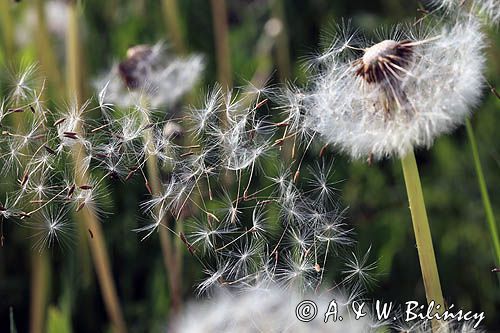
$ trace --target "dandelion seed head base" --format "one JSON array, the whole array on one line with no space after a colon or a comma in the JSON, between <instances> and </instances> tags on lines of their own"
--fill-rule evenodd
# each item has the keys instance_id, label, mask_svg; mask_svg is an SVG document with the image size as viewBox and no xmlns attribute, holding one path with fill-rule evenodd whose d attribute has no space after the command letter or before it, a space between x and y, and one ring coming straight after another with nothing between
<instances>
[{"instance_id":1,"label":"dandelion seed head base","mask_svg":"<svg viewBox=\"0 0 500 333\"><path fill-rule=\"evenodd\" d=\"M356 61L357 69L356 74L360 76L369 83L379 83L398 78L397 72L407 67L413 56L413 52L412 47L408 41L399 42L392 40L385 40L366 49L363 57Z\"/></svg>"}]
</instances>

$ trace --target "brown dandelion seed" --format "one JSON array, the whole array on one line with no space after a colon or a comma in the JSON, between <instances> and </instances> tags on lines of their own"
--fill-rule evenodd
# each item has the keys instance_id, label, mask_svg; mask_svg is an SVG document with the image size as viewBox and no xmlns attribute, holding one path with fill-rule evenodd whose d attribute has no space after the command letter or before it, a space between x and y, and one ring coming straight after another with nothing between
<instances>
[{"instance_id":1,"label":"brown dandelion seed","mask_svg":"<svg viewBox=\"0 0 500 333\"><path fill-rule=\"evenodd\" d=\"M62 118L58 119L58 120L54 122L54 126L57 126L63 123L66 119L67 118Z\"/></svg>"},{"instance_id":2,"label":"brown dandelion seed","mask_svg":"<svg viewBox=\"0 0 500 333\"><path fill-rule=\"evenodd\" d=\"M73 132L63 132L63 136L67 138L73 139L77 139L77 133Z\"/></svg>"},{"instance_id":3,"label":"brown dandelion seed","mask_svg":"<svg viewBox=\"0 0 500 333\"><path fill-rule=\"evenodd\" d=\"M322 158L325 154L328 147L328 144L325 144L321 149L319 155L320 158Z\"/></svg>"},{"instance_id":4,"label":"brown dandelion seed","mask_svg":"<svg viewBox=\"0 0 500 333\"><path fill-rule=\"evenodd\" d=\"M46 145L44 145L45 150L50 154L52 155L56 155L56 152L48 146Z\"/></svg>"},{"instance_id":5,"label":"brown dandelion seed","mask_svg":"<svg viewBox=\"0 0 500 333\"><path fill-rule=\"evenodd\" d=\"M258 109L269 101L268 100L267 98L261 101L256 104L254 109Z\"/></svg>"},{"instance_id":6,"label":"brown dandelion seed","mask_svg":"<svg viewBox=\"0 0 500 333\"><path fill-rule=\"evenodd\" d=\"M152 196L153 194L153 192L150 186L148 181L146 179L145 185L148 191Z\"/></svg>"},{"instance_id":7,"label":"brown dandelion seed","mask_svg":"<svg viewBox=\"0 0 500 333\"><path fill-rule=\"evenodd\" d=\"M86 184L82 185L80 185L79 188L83 190L90 190L94 187L93 186Z\"/></svg>"},{"instance_id":8,"label":"brown dandelion seed","mask_svg":"<svg viewBox=\"0 0 500 333\"><path fill-rule=\"evenodd\" d=\"M20 185L23 187L27 183L29 179L29 174L27 170L23 175L22 179L20 181Z\"/></svg>"},{"instance_id":9,"label":"brown dandelion seed","mask_svg":"<svg viewBox=\"0 0 500 333\"><path fill-rule=\"evenodd\" d=\"M111 171L109 175L109 178L112 180L119 180L119 174L115 171Z\"/></svg>"},{"instance_id":10,"label":"brown dandelion seed","mask_svg":"<svg viewBox=\"0 0 500 333\"><path fill-rule=\"evenodd\" d=\"M300 170L297 170L294 175L293 180L294 183L298 183L297 182L300 176Z\"/></svg>"},{"instance_id":11,"label":"brown dandelion seed","mask_svg":"<svg viewBox=\"0 0 500 333\"><path fill-rule=\"evenodd\" d=\"M92 239L94 238L93 231L92 233L91 229L88 229L89 234Z\"/></svg>"},{"instance_id":12,"label":"brown dandelion seed","mask_svg":"<svg viewBox=\"0 0 500 333\"><path fill-rule=\"evenodd\" d=\"M78 212L82 209L84 208L85 204L85 202L83 202L77 207L76 212Z\"/></svg>"},{"instance_id":13,"label":"brown dandelion seed","mask_svg":"<svg viewBox=\"0 0 500 333\"><path fill-rule=\"evenodd\" d=\"M128 181L136 172L136 170L131 170L127 175L125 178L125 181Z\"/></svg>"},{"instance_id":14,"label":"brown dandelion seed","mask_svg":"<svg viewBox=\"0 0 500 333\"><path fill-rule=\"evenodd\" d=\"M30 105L29 108L30 106L30 110L34 115L35 111L34 107Z\"/></svg>"},{"instance_id":15,"label":"brown dandelion seed","mask_svg":"<svg viewBox=\"0 0 500 333\"><path fill-rule=\"evenodd\" d=\"M74 183L68 190L67 197L70 198L73 194L75 190L76 185L75 187Z\"/></svg>"}]
</instances>

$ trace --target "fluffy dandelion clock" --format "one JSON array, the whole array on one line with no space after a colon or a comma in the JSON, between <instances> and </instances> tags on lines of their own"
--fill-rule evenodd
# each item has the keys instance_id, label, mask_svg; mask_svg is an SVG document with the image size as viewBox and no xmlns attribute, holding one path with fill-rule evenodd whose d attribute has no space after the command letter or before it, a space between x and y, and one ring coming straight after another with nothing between
<instances>
[{"instance_id":1,"label":"fluffy dandelion clock","mask_svg":"<svg viewBox=\"0 0 500 333\"><path fill-rule=\"evenodd\" d=\"M152 107L168 106L174 103L184 94L192 88L199 78L204 68L204 62L202 56L194 55L183 58L177 57L167 52L163 44L159 43L152 46L148 45L138 45L128 49L126 59L114 66L108 74L97 80L96 85L98 89L104 89L104 102L116 104L117 106L126 107L135 105L141 97L147 97Z\"/></svg>"},{"instance_id":2,"label":"fluffy dandelion clock","mask_svg":"<svg viewBox=\"0 0 500 333\"><path fill-rule=\"evenodd\" d=\"M368 315L358 320L349 314L348 308L353 300L338 293L326 293L322 295L303 295L292 290L285 290L275 286L256 287L239 294L222 292L211 300L191 304L175 323L173 331L178 332L267 332L342 332L350 333L359 332L375 332L380 325L373 320ZM342 313L343 320L332 322L332 316L326 324L323 317L332 299L336 300L338 313ZM314 304L310 302L300 302L304 300L313 300ZM316 313L315 319L311 316Z\"/></svg>"},{"instance_id":3,"label":"fluffy dandelion clock","mask_svg":"<svg viewBox=\"0 0 500 333\"><path fill-rule=\"evenodd\" d=\"M449 12L456 12L462 10L470 10L471 12L476 14L494 24L500 23L500 1L496 0L429 0L428 3L433 7L447 10Z\"/></svg>"},{"instance_id":4,"label":"fluffy dandelion clock","mask_svg":"<svg viewBox=\"0 0 500 333\"><path fill-rule=\"evenodd\" d=\"M376 159L393 156L402 157L415 147L430 147L436 137L453 129L463 123L480 97L483 77L485 38L477 21L469 16L458 20L450 25L442 25L436 28L404 29L399 28L388 38L371 43L358 44L356 36L343 33L336 37L328 51L319 57L318 73L313 79L311 91L301 94L300 101L305 112L307 125L322 135L326 140L355 158L372 157Z\"/></svg>"}]
</instances>

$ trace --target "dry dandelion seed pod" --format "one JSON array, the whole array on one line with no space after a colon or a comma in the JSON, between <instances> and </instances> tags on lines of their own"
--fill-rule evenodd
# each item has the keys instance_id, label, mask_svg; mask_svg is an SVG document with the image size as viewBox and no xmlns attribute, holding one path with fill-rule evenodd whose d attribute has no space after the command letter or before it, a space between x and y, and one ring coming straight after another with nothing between
<instances>
[{"instance_id":1,"label":"dry dandelion seed pod","mask_svg":"<svg viewBox=\"0 0 500 333\"><path fill-rule=\"evenodd\" d=\"M147 100L147 104L153 107L168 106L173 104L184 94L192 88L197 81L204 67L204 62L202 57L198 55L183 57L177 57L173 54L160 42L153 45L138 45L128 49L125 60L114 66L108 73L98 78L94 84L100 92L101 103L112 104L122 107L136 106L138 101Z\"/></svg>"},{"instance_id":2,"label":"dry dandelion seed pod","mask_svg":"<svg viewBox=\"0 0 500 333\"><path fill-rule=\"evenodd\" d=\"M136 89L141 86L144 81L146 80L148 63L153 51L149 45L138 45L133 47L132 47L127 50L127 58L118 65L119 74L127 87L131 89Z\"/></svg>"}]
</instances>

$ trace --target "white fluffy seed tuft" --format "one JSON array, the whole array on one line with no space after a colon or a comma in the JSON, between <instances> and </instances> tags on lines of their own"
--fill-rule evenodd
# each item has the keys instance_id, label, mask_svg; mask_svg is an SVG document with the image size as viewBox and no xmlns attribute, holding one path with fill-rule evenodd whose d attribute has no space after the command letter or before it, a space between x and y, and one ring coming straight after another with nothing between
<instances>
[{"instance_id":1,"label":"white fluffy seed tuft","mask_svg":"<svg viewBox=\"0 0 500 333\"><path fill-rule=\"evenodd\" d=\"M353 56L347 55L360 47L345 45L344 38L334 41L332 45L341 44L345 47L331 47L327 54L320 56L320 62L324 65L323 69L313 77L312 87L308 92L296 94L289 102L294 107L300 107L306 115L306 125L318 132L329 142L356 159L370 157L376 159L394 156L402 157L410 150L420 147L429 148L438 136L451 131L464 122L480 99L483 82L485 37L478 21L470 16L462 17L452 24L422 32L411 29L397 32L386 41L360 46L364 53Z\"/></svg>"}]
</instances>

